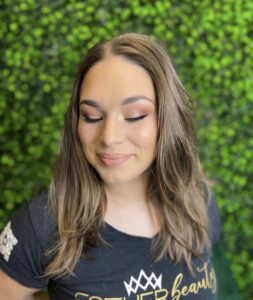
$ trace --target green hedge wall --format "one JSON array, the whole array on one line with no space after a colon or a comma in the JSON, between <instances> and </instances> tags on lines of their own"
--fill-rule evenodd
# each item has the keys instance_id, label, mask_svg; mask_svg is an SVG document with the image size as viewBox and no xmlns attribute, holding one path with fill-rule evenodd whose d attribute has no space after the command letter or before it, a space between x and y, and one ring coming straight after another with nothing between
<instances>
[{"instance_id":1,"label":"green hedge wall","mask_svg":"<svg viewBox=\"0 0 253 300\"><path fill-rule=\"evenodd\" d=\"M40 1L34 0L7 0L0 3L0 37L1 43L0 70L0 169L0 228L2 228L10 214L25 201L44 188L49 182L63 122L64 113L70 97L72 83L78 64L88 48L101 39L125 32L135 32L147 34L161 43L170 53L182 79L193 99L196 110L196 120L198 125L200 152L204 168L215 184L215 190L223 221L223 238L231 264L232 273L243 295L243 300L252 300L253 290L253 233L252 226L253 212L252 208L253 190L249 185L253 178L253 141L252 132L253 106L253 1L233 0L167 0L153 1L129 0L125 1L71 0Z\"/></svg>"}]
</instances>

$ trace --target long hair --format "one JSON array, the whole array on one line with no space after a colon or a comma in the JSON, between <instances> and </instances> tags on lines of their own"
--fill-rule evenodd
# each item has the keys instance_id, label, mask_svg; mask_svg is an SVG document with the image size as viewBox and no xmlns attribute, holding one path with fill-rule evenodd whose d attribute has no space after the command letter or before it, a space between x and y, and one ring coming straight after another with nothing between
<instances>
[{"instance_id":1,"label":"long hair","mask_svg":"<svg viewBox=\"0 0 253 300\"><path fill-rule=\"evenodd\" d=\"M173 66L170 58L163 48L146 36L133 33L127 33L106 41L100 42L89 50L84 61L82 62L73 87L72 96L65 118L65 122L60 150L56 162L53 177L50 185L48 200L56 220L58 231L58 236L55 245L48 253L52 258L46 269L46 274L52 276L62 276L73 273L75 265L88 248L97 245L101 238L99 234L99 227L102 223L103 204L105 197L102 181L95 169L89 164L84 154L78 135L77 130L79 115L79 102L81 86L86 73L98 62L111 55L120 56L144 68L152 79L156 95L158 128L157 155L150 169L148 194L156 195L159 202L162 225L161 231L152 241L151 251L155 254L155 259L160 261L166 254L176 263L185 262L192 272L192 258L203 254L205 250L210 248L210 243L208 235L208 219L206 207L207 203L204 198L203 183L207 181L201 169L196 143L196 136L192 119L192 110L190 100Z\"/></svg>"}]
</instances>

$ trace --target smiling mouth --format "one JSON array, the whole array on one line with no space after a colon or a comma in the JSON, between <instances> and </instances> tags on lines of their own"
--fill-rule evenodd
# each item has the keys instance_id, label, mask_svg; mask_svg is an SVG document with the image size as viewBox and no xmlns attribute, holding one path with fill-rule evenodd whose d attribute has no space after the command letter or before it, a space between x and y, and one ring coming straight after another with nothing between
<instances>
[{"instance_id":1,"label":"smiling mouth","mask_svg":"<svg viewBox=\"0 0 253 300\"><path fill-rule=\"evenodd\" d=\"M133 155L115 154L111 154L101 153L103 154L98 154L99 159L107 166L115 166L123 164L126 161Z\"/></svg>"}]
</instances>

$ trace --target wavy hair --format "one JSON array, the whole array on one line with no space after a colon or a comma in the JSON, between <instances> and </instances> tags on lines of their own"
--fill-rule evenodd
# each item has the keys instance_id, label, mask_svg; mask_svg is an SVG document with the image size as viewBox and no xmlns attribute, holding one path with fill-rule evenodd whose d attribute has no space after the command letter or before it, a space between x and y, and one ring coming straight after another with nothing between
<instances>
[{"instance_id":1,"label":"wavy hair","mask_svg":"<svg viewBox=\"0 0 253 300\"><path fill-rule=\"evenodd\" d=\"M173 66L169 56L160 45L148 37L143 35L132 33L126 33L106 41L100 42L90 49L81 65L74 83L71 100L66 114L62 139L54 170L53 177L49 188L48 201L56 221L58 230L58 237L53 248L47 252L52 257L46 269L47 276L61 276L72 274L75 266L81 256L85 254L85 250L98 244L102 239L99 234L99 227L103 222L103 204L105 200L105 194L101 179L96 171L88 162L84 154L78 135L77 130L79 115L79 102L81 86L86 73L98 62L111 55L118 55L144 68L149 74L153 82L156 95L158 127L157 156L150 168L149 187L148 193L156 196L159 201L160 211L162 219L162 228L160 232L152 241L151 251L155 254L155 260L160 260L167 254L176 263L185 262L192 272L192 258L203 254L206 249L210 249L209 231L208 226L207 204L204 195L204 185L207 180L201 168L196 142L196 135L193 124L191 101Z\"/></svg>"}]
</instances>

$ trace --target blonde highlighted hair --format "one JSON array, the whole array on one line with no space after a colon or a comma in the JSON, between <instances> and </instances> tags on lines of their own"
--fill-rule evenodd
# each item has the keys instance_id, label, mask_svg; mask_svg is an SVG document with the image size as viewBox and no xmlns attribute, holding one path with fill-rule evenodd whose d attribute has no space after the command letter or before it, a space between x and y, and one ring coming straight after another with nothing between
<instances>
[{"instance_id":1,"label":"blonde highlighted hair","mask_svg":"<svg viewBox=\"0 0 253 300\"><path fill-rule=\"evenodd\" d=\"M132 33L127 33L97 44L89 50L84 61L82 62L73 87L72 97L66 115L62 141L49 191L49 205L54 214L58 229L58 238L53 248L48 253L52 258L46 270L46 274L50 276L63 276L72 273L81 255L85 255L85 250L89 247L95 246L101 239L99 232L99 226L103 223L102 209L105 196L101 179L96 171L88 162L84 155L77 131L79 115L79 102L81 86L86 73L97 63L109 55L118 55L144 68L149 74L153 82L156 95L158 127L157 156L150 169L149 195L155 196L159 201L160 211L162 218L162 228L159 234L153 239L151 251L155 254L155 259L160 260L167 254L176 263L185 262L192 272L192 258L203 254L205 250L211 248L208 233L208 225L207 204L204 198L204 185L208 182L201 168L196 143L196 136L192 119L192 109L190 100L172 64L170 57L158 43L143 35Z\"/></svg>"}]
</instances>

